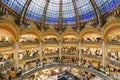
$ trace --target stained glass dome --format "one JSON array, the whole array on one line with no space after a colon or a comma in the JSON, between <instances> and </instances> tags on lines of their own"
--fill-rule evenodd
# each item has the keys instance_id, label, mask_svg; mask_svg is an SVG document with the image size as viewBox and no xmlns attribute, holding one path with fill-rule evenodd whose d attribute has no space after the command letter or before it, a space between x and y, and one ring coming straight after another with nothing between
<instances>
[{"instance_id":1,"label":"stained glass dome","mask_svg":"<svg viewBox=\"0 0 120 80\"><path fill-rule=\"evenodd\" d=\"M95 11L93 7L94 7L91 3L91 1L90 0L31 0L30 4L26 6L28 6L28 7L25 13L25 15L27 18L32 19L38 21L42 21L43 16L45 16L45 17L44 21L47 22L51 24L55 24L59 23L60 17L60 13L62 16L61 15L62 21L62 23L66 24L70 24L76 22L76 16L79 16L81 22L82 21L86 21L96 17ZM94 0L99 10L101 15L106 13L108 11L112 9L116 6L120 4L120 0ZM28 0L2 0L2 4L3 3L14 10L15 11L19 14L21 14ZM62 7L60 10L60 1L62 2ZM46 5L46 4L48 4L47 8ZM77 13L74 11L77 10ZM45 10L45 15L44 13ZM74 1L74 5L73 3Z\"/></svg>"}]
</instances>

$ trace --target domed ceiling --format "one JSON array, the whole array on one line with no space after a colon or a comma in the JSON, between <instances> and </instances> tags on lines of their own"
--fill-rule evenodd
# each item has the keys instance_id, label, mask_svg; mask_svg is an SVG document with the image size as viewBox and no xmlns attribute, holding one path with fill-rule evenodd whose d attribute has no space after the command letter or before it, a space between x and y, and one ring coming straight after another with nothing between
<instances>
[{"instance_id":1,"label":"domed ceiling","mask_svg":"<svg viewBox=\"0 0 120 80\"><path fill-rule=\"evenodd\" d=\"M60 17L61 15L62 23L65 24L70 24L76 22L76 16L78 16L80 20L80 21L84 21L89 20L96 17L95 11L91 2L91 0L2 0L2 4L3 3L14 10L15 11L19 14L21 14L27 2L27 1L31 1L29 5L27 5L28 7L25 13L25 16L30 19L32 19L38 21L42 21L43 16L45 16L45 17L44 21L49 23L51 24L55 24L59 23ZM120 4L120 0L94 0L99 10L101 15L105 13L113 8L117 5ZM46 14L44 15L43 13L45 12ZM47 5L48 3L48 7Z\"/></svg>"}]
</instances>

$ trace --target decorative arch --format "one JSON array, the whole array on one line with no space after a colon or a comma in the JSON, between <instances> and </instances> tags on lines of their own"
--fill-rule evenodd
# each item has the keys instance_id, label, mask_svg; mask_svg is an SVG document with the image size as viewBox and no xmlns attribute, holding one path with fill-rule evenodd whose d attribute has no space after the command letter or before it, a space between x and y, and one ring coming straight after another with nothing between
<instances>
[{"instance_id":1,"label":"decorative arch","mask_svg":"<svg viewBox=\"0 0 120 80\"><path fill-rule=\"evenodd\" d=\"M39 39L41 39L41 35L40 31L35 27L33 26L25 29L21 32L21 36L25 34L29 34L30 33L35 35L38 36Z\"/></svg>"},{"instance_id":2,"label":"decorative arch","mask_svg":"<svg viewBox=\"0 0 120 80\"><path fill-rule=\"evenodd\" d=\"M19 37L19 30L20 30L18 26L15 24L14 20L15 18L11 16L8 15L7 18L0 21L0 29L2 29L8 31L13 37L15 43L18 39Z\"/></svg>"},{"instance_id":3,"label":"decorative arch","mask_svg":"<svg viewBox=\"0 0 120 80\"><path fill-rule=\"evenodd\" d=\"M103 38L106 40L109 33L114 30L119 29L120 29L120 20L116 19L108 21L103 27L102 30Z\"/></svg>"},{"instance_id":4,"label":"decorative arch","mask_svg":"<svg viewBox=\"0 0 120 80\"><path fill-rule=\"evenodd\" d=\"M100 35L100 31L97 30L97 29L87 26L80 32L79 37L81 40L82 38L85 34L87 34L92 33Z\"/></svg>"},{"instance_id":5,"label":"decorative arch","mask_svg":"<svg viewBox=\"0 0 120 80\"><path fill-rule=\"evenodd\" d=\"M46 31L44 32L42 37L48 36L49 35L53 35L57 37L59 39L60 38L60 34L52 27L50 28Z\"/></svg>"},{"instance_id":6,"label":"decorative arch","mask_svg":"<svg viewBox=\"0 0 120 80\"><path fill-rule=\"evenodd\" d=\"M63 37L67 35L73 35L77 37L78 39L78 33L75 31L70 27L68 27L61 35L61 37Z\"/></svg>"}]
</instances>

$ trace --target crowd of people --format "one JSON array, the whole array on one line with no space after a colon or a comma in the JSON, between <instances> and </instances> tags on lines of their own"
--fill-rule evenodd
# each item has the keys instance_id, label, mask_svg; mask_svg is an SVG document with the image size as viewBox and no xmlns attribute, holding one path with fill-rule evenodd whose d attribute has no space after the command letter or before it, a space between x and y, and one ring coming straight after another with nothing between
<instances>
[{"instance_id":1,"label":"crowd of people","mask_svg":"<svg viewBox=\"0 0 120 80\"><path fill-rule=\"evenodd\" d=\"M95 37L97 38L82 38L82 42L86 41L95 42L101 42L103 40L99 37Z\"/></svg>"},{"instance_id":2,"label":"crowd of people","mask_svg":"<svg viewBox=\"0 0 120 80\"><path fill-rule=\"evenodd\" d=\"M120 51L116 51L114 52L108 52L108 57L113 61L119 62L120 60L120 56L119 55Z\"/></svg>"},{"instance_id":3,"label":"crowd of people","mask_svg":"<svg viewBox=\"0 0 120 80\"><path fill-rule=\"evenodd\" d=\"M77 54L77 50L76 47L62 47L62 53L72 54L71 53Z\"/></svg>"},{"instance_id":4,"label":"crowd of people","mask_svg":"<svg viewBox=\"0 0 120 80\"><path fill-rule=\"evenodd\" d=\"M8 58L0 57L0 69L6 66L9 67L7 66L11 65L12 62L11 62L10 58Z\"/></svg>"},{"instance_id":5,"label":"crowd of people","mask_svg":"<svg viewBox=\"0 0 120 80\"><path fill-rule=\"evenodd\" d=\"M63 38L62 41L65 42L78 42L78 40L74 38Z\"/></svg>"},{"instance_id":6,"label":"crowd of people","mask_svg":"<svg viewBox=\"0 0 120 80\"><path fill-rule=\"evenodd\" d=\"M44 48L43 50L43 54L58 54L59 52L59 48Z\"/></svg>"},{"instance_id":7,"label":"crowd of people","mask_svg":"<svg viewBox=\"0 0 120 80\"><path fill-rule=\"evenodd\" d=\"M37 56L38 54L38 50L26 50L18 53L20 54L18 55L19 59L26 59L30 58L34 56Z\"/></svg>"},{"instance_id":8,"label":"crowd of people","mask_svg":"<svg viewBox=\"0 0 120 80\"><path fill-rule=\"evenodd\" d=\"M98 48L84 48L81 50L83 54L92 55L98 56L102 56L102 50Z\"/></svg>"}]
</instances>

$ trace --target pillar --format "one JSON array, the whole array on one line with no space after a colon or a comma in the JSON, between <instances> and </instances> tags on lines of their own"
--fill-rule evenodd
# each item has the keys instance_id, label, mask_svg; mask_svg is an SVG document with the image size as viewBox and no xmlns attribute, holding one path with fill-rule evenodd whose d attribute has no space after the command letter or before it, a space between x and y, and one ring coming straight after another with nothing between
<instances>
[{"instance_id":1,"label":"pillar","mask_svg":"<svg viewBox=\"0 0 120 80\"><path fill-rule=\"evenodd\" d=\"M62 43L60 39L59 44L59 57L61 62L62 52L62 48L61 50L62 46Z\"/></svg>"},{"instance_id":2,"label":"pillar","mask_svg":"<svg viewBox=\"0 0 120 80\"><path fill-rule=\"evenodd\" d=\"M13 67L18 68L19 66L19 62L18 59L19 61L18 56L19 51L18 53L19 49L19 43L17 42L15 42L15 46L14 55L14 64L15 66Z\"/></svg>"},{"instance_id":3,"label":"pillar","mask_svg":"<svg viewBox=\"0 0 120 80\"><path fill-rule=\"evenodd\" d=\"M43 64L43 55L42 57L43 52L42 50L43 48L42 41L38 41L40 42L40 50L39 48L40 52L39 51L40 59L40 63L42 67Z\"/></svg>"},{"instance_id":4,"label":"pillar","mask_svg":"<svg viewBox=\"0 0 120 80\"><path fill-rule=\"evenodd\" d=\"M81 50L81 40L79 40L78 48L79 60L79 66L81 63L81 53L82 55Z\"/></svg>"},{"instance_id":5,"label":"pillar","mask_svg":"<svg viewBox=\"0 0 120 80\"><path fill-rule=\"evenodd\" d=\"M102 57L102 63L103 67L107 67L106 66L107 60L106 62L107 54L107 48L106 44L104 40L102 40L102 54L103 52Z\"/></svg>"}]
</instances>

